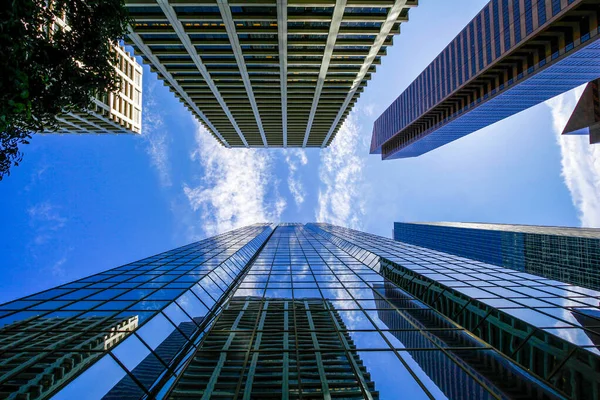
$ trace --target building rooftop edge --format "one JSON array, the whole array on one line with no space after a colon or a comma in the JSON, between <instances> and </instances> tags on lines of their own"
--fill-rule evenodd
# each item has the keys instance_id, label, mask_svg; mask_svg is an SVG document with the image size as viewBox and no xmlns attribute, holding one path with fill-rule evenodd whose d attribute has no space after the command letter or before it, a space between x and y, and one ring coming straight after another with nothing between
<instances>
[{"instance_id":1,"label":"building rooftop edge","mask_svg":"<svg viewBox=\"0 0 600 400\"><path fill-rule=\"evenodd\" d=\"M570 236L588 238L595 238L600 239L600 228L577 227L559 226L532 225L499 223L471 222L449 222L442 221L438 222L394 222L394 225L399 224L424 225L431 226L450 227L468 229L488 230L508 232L528 233L539 234L563 236Z\"/></svg>"}]
</instances>

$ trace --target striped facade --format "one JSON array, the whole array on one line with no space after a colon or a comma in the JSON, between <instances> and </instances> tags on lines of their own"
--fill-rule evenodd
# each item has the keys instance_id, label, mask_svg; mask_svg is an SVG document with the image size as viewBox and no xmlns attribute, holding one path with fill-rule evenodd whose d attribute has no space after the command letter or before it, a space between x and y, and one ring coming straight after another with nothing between
<instances>
[{"instance_id":1,"label":"striped facade","mask_svg":"<svg viewBox=\"0 0 600 400\"><path fill-rule=\"evenodd\" d=\"M448 399L465 399L488 398L488 393L477 383L484 383L486 388L500 398L539 398L541 394L531 382L520 379L520 369L508 363L496 354L484 350L468 354L459 350L439 351L428 342L427 336L417 333L413 327L417 326L424 330L433 327L449 326L444 318L426 313L419 302L389 282L373 288L375 294L384 293L401 311L402 315L385 309L383 303L378 305L378 317L390 331L390 333L404 345L412 358L437 386ZM477 346L476 340L462 330L457 329L435 338L443 348L450 349L454 346ZM466 377L461 373L461 369L469 370L471 377ZM460 361L454 363L453 358Z\"/></svg>"},{"instance_id":2,"label":"striped facade","mask_svg":"<svg viewBox=\"0 0 600 400\"><path fill-rule=\"evenodd\" d=\"M250 386L242 385L245 399L294 399L301 398L364 399L379 400L379 395L368 371L361 360L351 337L343 320L330 302L321 298L289 299L270 298L263 303L261 298L232 297L223 313L206 335L203 342L178 379L169 399L210 398L234 398L233 393L240 390L240 378L245 377ZM253 341L250 329L254 327L261 331ZM248 354L251 345L255 352L250 360ZM296 348L289 352L290 344ZM305 332L308 326L313 332Z\"/></svg>"},{"instance_id":3,"label":"striped facade","mask_svg":"<svg viewBox=\"0 0 600 400\"><path fill-rule=\"evenodd\" d=\"M39 133L46 134L135 134L141 133L142 101L142 67L137 62L135 58L118 45L113 45L112 48L116 56L117 62L114 66L120 81L118 91L99 93L92 99L92 103L88 109L71 111L57 116L58 130L45 130ZM53 33L65 29L70 30L66 14L60 15L53 14L53 19L47 28Z\"/></svg>"},{"instance_id":4,"label":"striped facade","mask_svg":"<svg viewBox=\"0 0 600 400\"><path fill-rule=\"evenodd\" d=\"M133 19L127 41L205 128L225 147L325 147L330 144L370 79L403 21L408 20L408 9L417 5L417 0L316 0L312 1L292 0L241 1L213 0L199 1L189 0L128 0L126 4Z\"/></svg>"},{"instance_id":5,"label":"striped facade","mask_svg":"<svg viewBox=\"0 0 600 400\"><path fill-rule=\"evenodd\" d=\"M125 317L116 317L104 320L96 316L76 319L71 319L58 317L32 318L5 326L0 331L0 345L1 351L0 370L4 379L11 371L26 368L28 364L35 364L35 367L30 369L18 379L0 385L0 399L28 399L45 398L97 361L103 352L113 348L138 327L138 317L134 315ZM50 351L54 348L70 348L72 351ZM44 350L49 354L45 357L35 357ZM107 328L100 330L96 328L101 324Z\"/></svg>"},{"instance_id":6,"label":"striped facade","mask_svg":"<svg viewBox=\"0 0 600 400\"><path fill-rule=\"evenodd\" d=\"M55 131L43 131L44 134L141 134L142 114L142 66L138 64L134 57L130 55L120 46L113 46L118 58L118 63L115 67L120 79L120 87L117 93L107 92L94 97L92 106L88 110L74 111L58 116L59 129Z\"/></svg>"},{"instance_id":7,"label":"striped facade","mask_svg":"<svg viewBox=\"0 0 600 400\"><path fill-rule=\"evenodd\" d=\"M383 159L388 159L418 156L589 81L600 77L600 64L596 61L598 50L593 45L598 36L598 20L600 12L600 0L492 0L479 13L375 122L370 153L381 153ZM476 115L469 116L483 106L487 108Z\"/></svg>"}]
</instances>

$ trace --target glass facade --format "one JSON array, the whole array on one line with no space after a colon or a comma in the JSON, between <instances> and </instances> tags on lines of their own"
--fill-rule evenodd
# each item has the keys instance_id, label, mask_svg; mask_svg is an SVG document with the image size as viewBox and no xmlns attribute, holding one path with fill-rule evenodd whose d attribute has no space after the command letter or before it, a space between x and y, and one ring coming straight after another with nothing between
<instances>
[{"instance_id":1,"label":"glass facade","mask_svg":"<svg viewBox=\"0 0 600 400\"><path fill-rule=\"evenodd\" d=\"M594 399L600 394L600 351L598 343L600 292L478 261L361 232L325 224L310 225L332 242L354 254L362 254L361 258L375 256L378 260L379 272L409 294L446 316L466 331L483 340L514 363L519 365L567 397Z\"/></svg>"},{"instance_id":2,"label":"glass facade","mask_svg":"<svg viewBox=\"0 0 600 400\"><path fill-rule=\"evenodd\" d=\"M457 398L481 399L504 398L530 399L597 398L600 372L598 339L600 293L473 260L327 224L258 224L195 243L0 306L0 357L0 397L5 398L96 398L119 399L156 398L336 399Z\"/></svg>"},{"instance_id":3,"label":"glass facade","mask_svg":"<svg viewBox=\"0 0 600 400\"><path fill-rule=\"evenodd\" d=\"M356 351L356 347L341 316L332 303L322 297L292 299L291 292L289 297L282 298L266 297L233 297L208 333L191 363L187 366L172 393L172 398L207 397L239 396L264 399L269 397L280 398L284 392L288 398L315 397L335 397L347 399L380 398L370 374Z\"/></svg>"},{"instance_id":4,"label":"glass facade","mask_svg":"<svg viewBox=\"0 0 600 400\"><path fill-rule=\"evenodd\" d=\"M371 154L382 154L383 160L418 156L599 77L600 67L598 60L598 18L600 3L581 0L554 1L552 7L545 0L492 0L483 9L408 87L374 123L371 145ZM576 19L578 23L570 25Z\"/></svg>"},{"instance_id":5,"label":"glass facade","mask_svg":"<svg viewBox=\"0 0 600 400\"><path fill-rule=\"evenodd\" d=\"M398 223L394 224L394 239L406 243L425 247L481 261L596 290L600 290L600 229L592 229L496 224L452 223Z\"/></svg>"},{"instance_id":6,"label":"glass facade","mask_svg":"<svg viewBox=\"0 0 600 400\"><path fill-rule=\"evenodd\" d=\"M157 255L5 304L0 307L0 398L15 399L43 399L56 394L57 398L141 398L174 376L175 368L222 304L234 284L273 229L270 225L254 225Z\"/></svg>"}]
</instances>

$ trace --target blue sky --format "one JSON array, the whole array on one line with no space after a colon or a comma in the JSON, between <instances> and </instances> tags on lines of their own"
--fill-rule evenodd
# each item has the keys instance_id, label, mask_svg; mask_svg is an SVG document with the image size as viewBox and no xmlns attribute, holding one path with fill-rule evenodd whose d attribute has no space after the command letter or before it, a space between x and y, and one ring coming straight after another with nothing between
<instances>
[{"instance_id":1,"label":"blue sky","mask_svg":"<svg viewBox=\"0 0 600 400\"><path fill-rule=\"evenodd\" d=\"M0 282L0 303L179 246L235 227L259 221L327 221L390 237L394 221L466 221L600 227L600 149L587 145L587 137L558 138L557 132L563 127L581 88L535 107L418 158L382 162L377 155L367 155L373 121L435 57L487 1L463 0L460 8L449 2L424 2L411 12L409 21L403 28L332 146L325 150L229 150L219 147L148 68L144 67L144 133L140 136L79 136L57 135L37 136L24 149L25 159L0 186L0 262L3 272Z\"/></svg>"}]
</instances>

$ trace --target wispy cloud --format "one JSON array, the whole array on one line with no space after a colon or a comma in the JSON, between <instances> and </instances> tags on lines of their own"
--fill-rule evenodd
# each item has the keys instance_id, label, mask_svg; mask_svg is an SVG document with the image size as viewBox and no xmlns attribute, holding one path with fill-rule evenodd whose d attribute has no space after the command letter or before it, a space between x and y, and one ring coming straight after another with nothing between
<instances>
[{"instance_id":1,"label":"wispy cloud","mask_svg":"<svg viewBox=\"0 0 600 400\"><path fill-rule=\"evenodd\" d=\"M145 88L143 103L142 136L146 143L146 151L150 158L151 163L158 173L159 180L162 186L167 187L172 186L172 181L170 171L169 154L168 156L170 138L167 131L162 115L163 113L156 99L156 82L152 81Z\"/></svg>"},{"instance_id":2,"label":"wispy cloud","mask_svg":"<svg viewBox=\"0 0 600 400\"><path fill-rule=\"evenodd\" d=\"M184 184L183 190L191 208L198 214L198 227L204 235L210 236L239 227L259 222L278 222L286 206L286 201L278 192L279 181L274 176L272 155L266 149L228 149L221 146L205 129L198 125L196 133L197 148L192 152L192 159L200 164L204 174L199 184L195 186ZM192 230L191 236L196 237L200 236L198 230Z\"/></svg>"},{"instance_id":3,"label":"wispy cloud","mask_svg":"<svg viewBox=\"0 0 600 400\"><path fill-rule=\"evenodd\" d=\"M375 115L376 104L370 103L363 106L361 111L363 112L365 116L370 117L376 116Z\"/></svg>"},{"instance_id":4,"label":"wispy cloud","mask_svg":"<svg viewBox=\"0 0 600 400\"><path fill-rule=\"evenodd\" d=\"M66 271L64 267L67 261L67 257L66 254L65 254L52 264L50 268L50 272L55 276L63 278L66 274Z\"/></svg>"},{"instance_id":5,"label":"wispy cloud","mask_svg":"<svg viewBox=\"0 0 600 400\"><path fill-rule=\"evenodd\" d=\"M289 149L284 152L285 156L285 160L288 166L288 180L287 178L288 188L294 199L295 204L299 207L305 202L306 191L301 180L297 175L298 167L307 165L308 161L305 151L300 149Z\"/></svg>"},{"instance_id":6,"label":"wispy cloud","mask_svg":"<svg viewBox=\"0 0 600 400\"><path fill-rule=\"evenodd\" d=\"M35 267L42 273L47 273L57 277L63 278L66 274L66 265L68 261L68 256L74 248L64 245L62 237L64 234L64 230L68 223L68 218L65 217L60 207L53 204L49 201L43 201L28 208L29 224L33 231L31 242L27 244L29 252L34 260L51 257L57 260L47 265L36 265Z\"/></svg>"},{"instance_id":7,"label":"wispy cloud","mask_svg":"<svg viewBox=\"0 0 600 400\"><path fill-rule=\"evenodd\" d=\"M574 90L552 99L546 102L552 112L554 130L557 134L557 139L561 149L562 165L562 175L571 195L573 203L579 212L579 217L582 227L600 227L600 145L589 145L589 136L569 135L560 135L585 87L584 85Z\"/></svg>"},{"instance_id":8,"label":"wispy cloud","mask_svg":"<svg viewBox=\"0 0 600 400\"><path fill-rule=\"evenodd\" d=\"M48 169L49 168L48 164L46 164L44 160L43 162L39 168L38 168L31 173L30 180L29 182L24 188L25 191L29 191L33 188L34 188L36 184L42 181L42 178Z\"/></svg>"},{"instance_id":9,"label":"wispy cloud","mask_svg":"<svg viewBox=\"0 0 600 400\"><path fill-rule=\"evenodd\" d=\"M55 232L61 229L65 226L67 219L60 214L59 208L47 201L44 201L33 206L28 209L29 221L30 225L35 231L33 242L36 245L41 245L47 243Z\"/></svg>"},{"instance_id":10,"label":"wispy cloud","mask_svg":"<svg viewBox=\"0 0 600 400\"><path fill-rule=\"evenodd\" d=\"M362 172L365 165L365 156L368 152L368 144L363 136L361 139L359 126L356 120L356 110L348 118L338 133L330 147L323 150L320 158L319 177L321 181L318 198L318 203L315 215L318 222L327 222L343 226L355 228L361 228L361 222L365 213L365 199L363 195L366 191L366 183Z\"/></svg>"}]
</instances>

